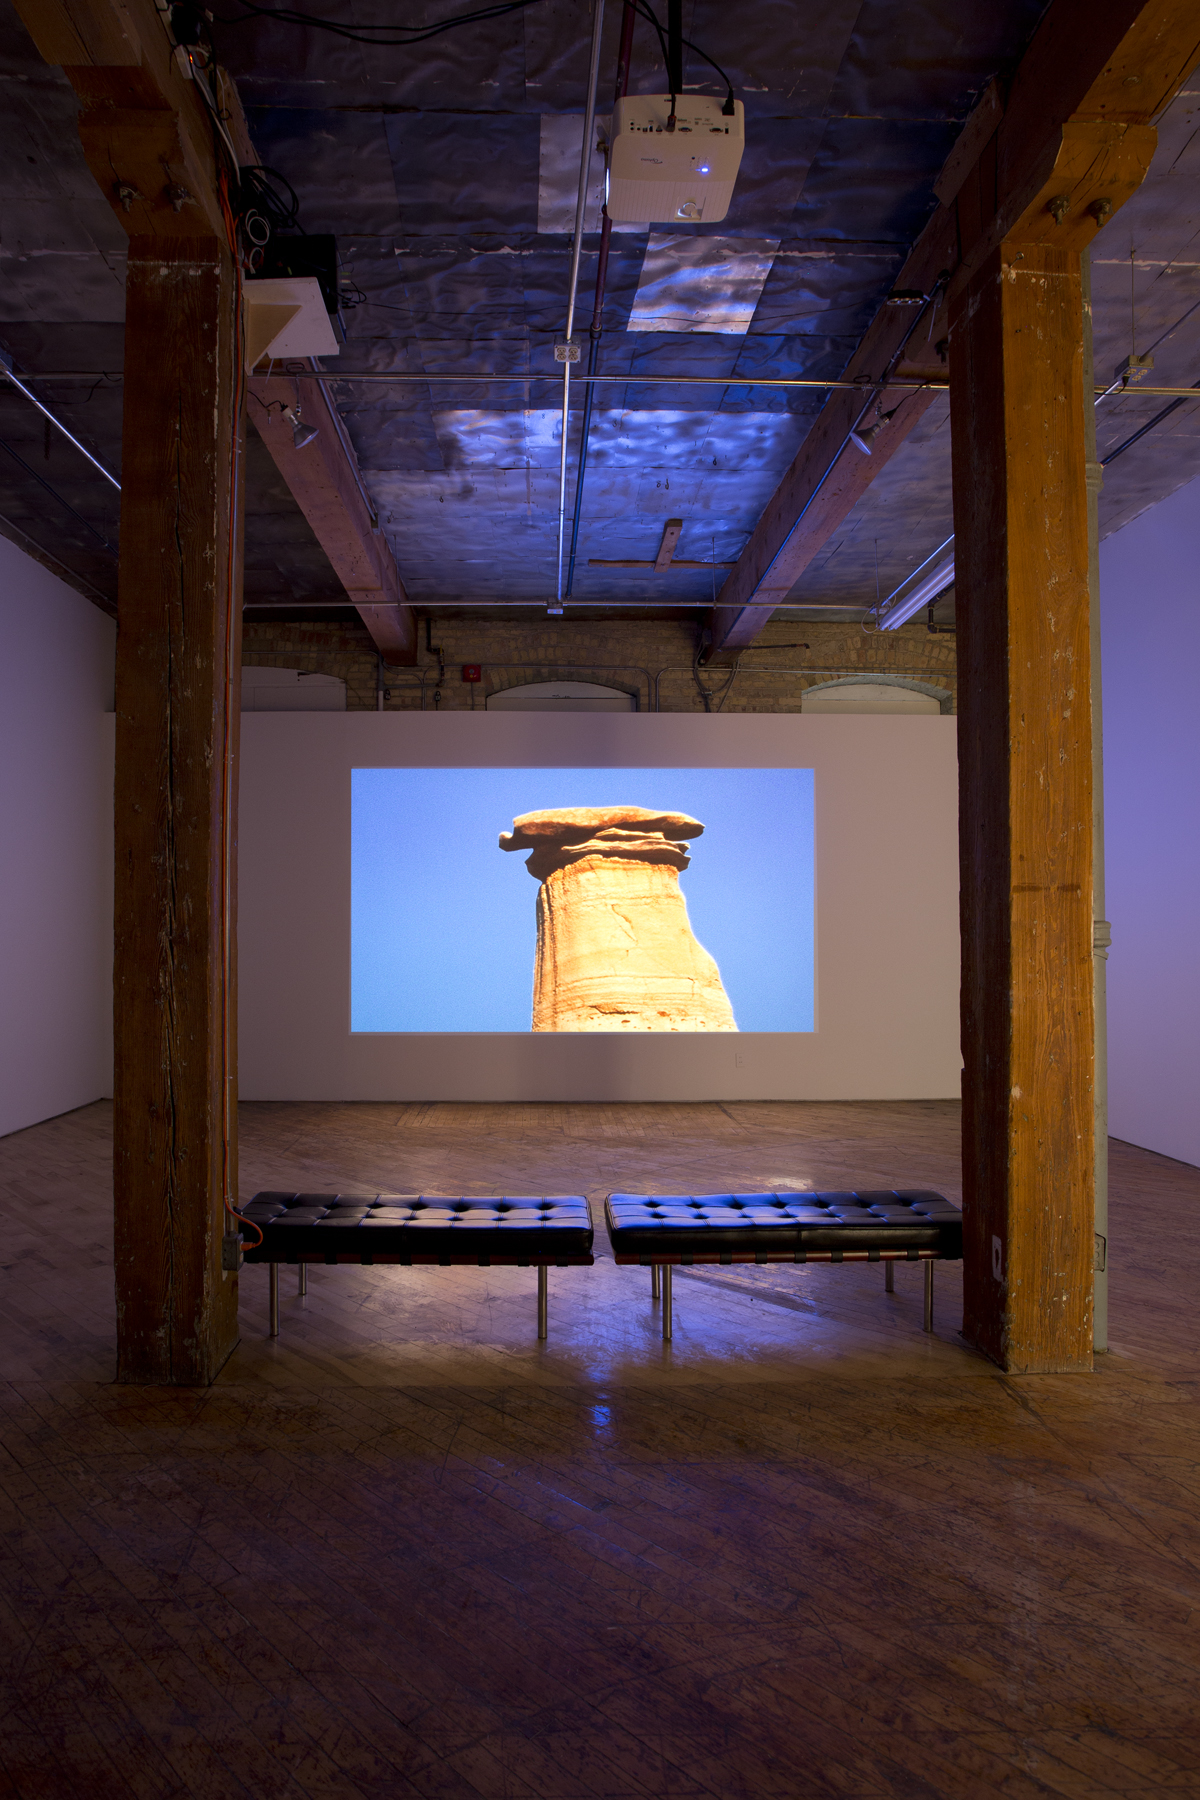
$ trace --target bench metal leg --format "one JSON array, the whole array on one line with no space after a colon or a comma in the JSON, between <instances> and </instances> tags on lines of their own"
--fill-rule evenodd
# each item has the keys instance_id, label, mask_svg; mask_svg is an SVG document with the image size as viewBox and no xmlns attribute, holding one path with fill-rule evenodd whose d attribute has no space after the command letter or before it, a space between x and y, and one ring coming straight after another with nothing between
<instances>
[{"instance_id":1,"label":"bench metal leg","mask_svg":"<svg viewBox=\"0 0 1200 1800\"><path fill-rule=\"evenodd\" d=\"M889 1294L894 1293L894 1263L889 1259L885 1264L885 1292Z\"/></svg>"},{"instance_id":2,"label":"bench metal leg","mask_svg":"<svg viewBox=\"0 0 1200 1800\"><path fill-rule=\"evenodd\" d=\"M276 1339L279 1335L279 1263L271 1262L269 1266L269 1336Z\"/></svg>"},{"instance_id":3,"label":"bench metal leg","mask_svg":"<svg viewBox=\"0 0 1200 1800\"><path fill-rule=\"evenodd\" d=\"M932 1258L924 1261L924 1331L933 1333L933 1284L934 1264Z\"/></svg>"},{"instance_id":4,"label":"bench metal leg","mask_svg":"<svg viewBox=\"0 0 1200 1800\"><path fill-rule=\"evenodd\" d=\"M298 1291L299 1297L305 1297L307 1293L307 1265L302 1261L299 1266Z\"/></svg>"},{"instance_id":5,"label":"bench metal leg","mask_svg":"<svg viewBox=\"0 0 1200 1800\"><path fill-rule=\"evenodd\" d=\"M538 1340L545 1340L548 1335L548 1269L542 1264L538 1269Z\"/></svg>"},{"instance_id":6,"label":"bench metal leg","mask_svg":"<svg viewBox=\"0 0 1200 1800\"><path fill-rule=\"evenodd\" d=\"M673 1268L671 1264L663 1264L662 1269L662 1335L664 1341L671 1341L673 1334L672 1299L672 1284Z\"/></svg>"},{"instance_id":7,"label":"bench metal leg","mask_svg":"<svg viewBox=\"0 0 1200 1800\"><path fill-rule=\"evenodd\" d=\"M660 1297L660 1274L659 1265L655 1263L651 1265L651 1296L652 1300L658 1300Z\"/></svg>"}]
</instances>

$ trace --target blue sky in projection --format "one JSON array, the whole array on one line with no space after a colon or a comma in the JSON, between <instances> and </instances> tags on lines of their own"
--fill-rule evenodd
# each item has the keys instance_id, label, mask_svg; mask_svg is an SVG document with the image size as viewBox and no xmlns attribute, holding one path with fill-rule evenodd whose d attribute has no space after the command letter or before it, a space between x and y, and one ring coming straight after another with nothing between
<instances>
[{"instance_id":1,"label":"blue sky in projection","mask_svg":"<svg viewBox=\"0 0 1200 1800\"><path fill-rule=\"evenodd\" d=\"M809 1031L813 1029L814 942L813 771L793 769L373 769L352 770L352 879L351 1030L358 1032L509 1032L530 1030L538 885L525 870L526 854L500 852L497 839L517 815L542 809L622 804L685 812L705 823L704 835L690 843L691 866L679 876L694 934L716 960L741 1031Z\"/></svg>"}]
</instances>

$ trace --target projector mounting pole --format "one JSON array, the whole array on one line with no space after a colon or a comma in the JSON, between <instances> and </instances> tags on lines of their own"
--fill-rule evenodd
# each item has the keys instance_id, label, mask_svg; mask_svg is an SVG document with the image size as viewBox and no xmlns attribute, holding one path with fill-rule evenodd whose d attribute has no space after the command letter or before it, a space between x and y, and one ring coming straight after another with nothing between
<instances>
[{"instance_id":1,"label":"projector mounting pole","mask_svg":"<svg viewBox=\"0 0 1200 1800\"><path fill-rule=\"evenodd\" d=\"M566 322L565 343L556 347L556 355L561 354L563 365L563 384L557 550L556 600L560 608L562 603L567 473L570 378L572 352L576 361L580 352L572 343L586 201L595 126L596 98L604 7L604 0L595 0L591 53L584 119Z\"/></svg>"},{"instance_id":2,"label":"projector mounting pole","mask_svg":"<svg viewBox=\"0 0 1200 1800\"><path fill-rule=\"evenodd\" d=\"M677 99L683 90L682 0L668 0L667 13L667 81L671 102L667 130L673 132L676 127L676 111Z\"/></svg>"}]
</instances>

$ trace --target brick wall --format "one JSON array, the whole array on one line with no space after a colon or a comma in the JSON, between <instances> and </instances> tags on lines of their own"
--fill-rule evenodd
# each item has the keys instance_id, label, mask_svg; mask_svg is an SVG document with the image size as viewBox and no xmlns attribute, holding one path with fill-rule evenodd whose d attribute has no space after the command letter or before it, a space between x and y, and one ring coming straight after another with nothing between
<instances>
[{"instance_id":1,"label":"brick wall","mask_svg":"<svg viewBox=\"0 0 1200 1800\"><path fill-rule=\"evenodd\" d=\"M438 656L427 651L422 623L417 667L385 670L388 710L422 708L445 710L482 708L489 693L527 682L556 678L598 682L637 691L641 708L669 711L705 711L693 672L694 622L664 620L562 621L539 617L532 619L433 618L432 642L442 648L446 680L439 682ZM727 712L796 712L805 687L847 675L903 675L955 693L954 637L932 634L919 622L889 633L865 633L856 622L797 623L776 619L742 657L735 676L729 666L701 669L698 680L710 691L709 707ZM346 680L349 710L376 710L378 662L368 632L356 623L247 624L243 660L247 665L289 667L334 675ZM460 678L463 664L481 664L483 681L469 685Z\"/></svg>"}]
</instances>

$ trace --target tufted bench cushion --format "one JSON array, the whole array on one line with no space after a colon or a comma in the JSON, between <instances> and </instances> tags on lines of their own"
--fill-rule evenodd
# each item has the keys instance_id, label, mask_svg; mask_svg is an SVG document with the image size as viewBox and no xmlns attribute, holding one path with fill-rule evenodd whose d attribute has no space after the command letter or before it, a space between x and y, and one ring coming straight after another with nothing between
<instances>
[{"instance_id":1,"label":"tufted bench cushion","mask_svg":"<svg viewBox=\"0 0 1200 1800\"><path fill-rule=\"evenodd\" d=\"M369 1265L503 1265L538 1268L538 1339L547 1336L547 1268L593 1265L593 1231L588 1203L583 1196L458 1197L387 1194L367 1198L329 1194L262 1191L238 1211L262 1233L262 1243L242 1246L243 1261L270 1265L270 1336L279 1336L278 1264L300 1264L299 1296L306 1295L308 1263Z\"/></svg>"},{"instance_id":2,"label":"tufted bench cushion","mask_svg":"<svg viewBox=\"0 0 1200 1800\"><path fill-rule=\"evenodd\" d=\"M613 1192L606 1201L607 1225L617 1263L670 1261L715 1263L863 1259L874 1261L883 1256L915 1259L931 1255L941 1259L962 1259L961 1210L938 1193L922 1190L865 1190L861 1191L783 1192L695 1195L643 1195Z\"/></svg>"},{"instance_id":3,"label":"tufted bench cushion","mask_svg":"<svg viewBox=\"0 0 1200 1800\"><path fill-rule=\"evenodd\" d=\"M933 1261L962 1259L962 1211L936 1191L907 1190L783 1191L697 1195L609 1194L606 1203L606 1221L616 1263L650 1265L653 1297L658 1297L661 1269L663 1338L672 1338L672 1267L698 1264L884 1262L887 1292L894 1292L893 1263L904 1260L924 1263L924 1329L933 1330Z\"/></svg>"},{"instance_id":4,"label":"tufted bench cushion","mask_svg":"<svg viewBox=\"0 0 1200 1800\"><path fill-rule=\"evenodd\" d=\"M381 1194L372 1198L268 1191L256 1194L239 1212L262 1230L263 1244L243 1249L244 1260L253 1264L308 1261L402 1264L553 1265L592 1264L593 1232L587 1201L583 1196L463 1197Z\"/></svg>"}]
</instances>

